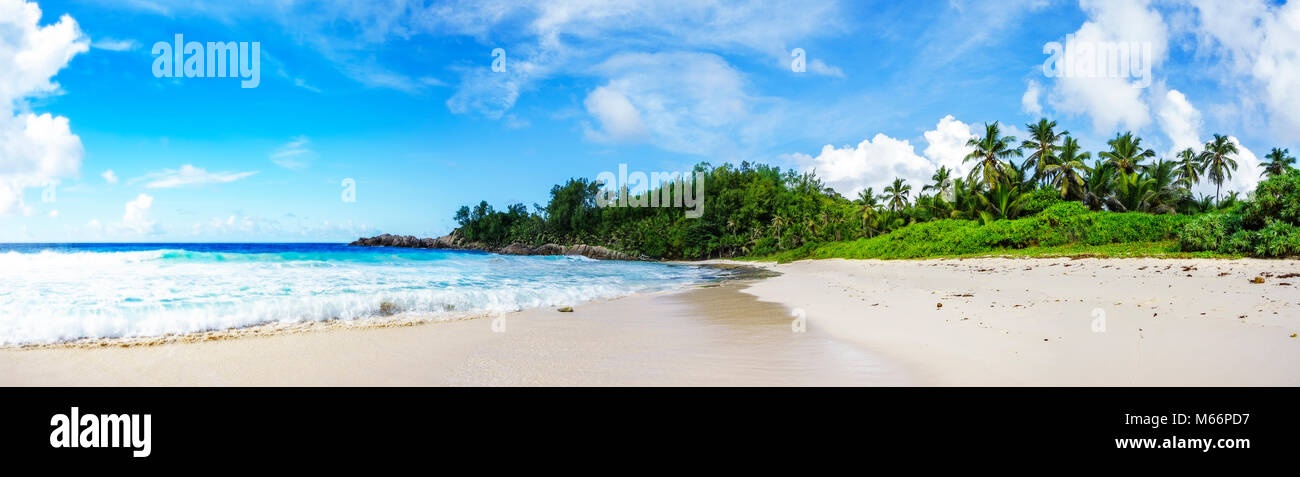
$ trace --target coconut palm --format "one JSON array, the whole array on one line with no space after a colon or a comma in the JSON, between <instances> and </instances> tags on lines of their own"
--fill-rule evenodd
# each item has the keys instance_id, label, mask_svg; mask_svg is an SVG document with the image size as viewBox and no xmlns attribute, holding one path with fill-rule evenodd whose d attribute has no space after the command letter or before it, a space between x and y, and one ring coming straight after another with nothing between
<instances>
[{"instance_id":1,"label":"coconut palm","mask_svg":"<svg viewBox=\"0 0 1300 477\"><path fill-rule=\"evenodd\" d=\"M922 192L933 190L935 191L935 196L946 201L951 199L951 194L952 182L950 178L952 172L945 166L941 166L932 176L933 184L923 186Z\"/></svg>"},{"instance_id":2,"label":"coconut palm","mask_svg":"<svg viewBox=\"0 0 1300 477\"><path fill-rule=\"evenodd\" d=\"M1047 168L1057 161L1057 153L1061 148L1056 144L1064 136L1069 135L1068 131L1055 132L1057 123L1042 117L1039 122L1027 124L1031 137L1021 143L1021 148L1032 152L1026 160L1034 165L1035 171L1032 179L1036 182L1045 183L1047 179Z\"/></svg>"},{"instance_id":3,"label":"coconut palm","mask_svg":"<svg viewBox=\"0 0 1300 477\"><path fill-rule=\"evenodd\" d=\"M783 238L782 229L786 227L790 224L790 220L782 215L777 215L772 218L771 225L778 242L778 249L784 249L783 244Z\"/></svg>"},{"instance_id":4,"label":"coconut palm","mask_svg":"<svg viewBox=\"0 0 1300 477\"><path fill-rule=\"evenodd\" d=\"M1130 174L1145 167L1141 162L1143 158L1155 157L1155 152L1150 149L1142 149L1141 144L1141 138L1134 135L1130 132L1126 132L1107 142L1112 150L1099 153L1099 156L1114 166L1120 171Z\"/></svg>"},{"instance_id":5,"label":"coconut palm","mask_svg":"<svg viewBox=\"0 0 1300 477\"><path fill-rule=\"evenodd\" d=\"M1019 178L1003 176L984 193L975 195L983 210L979 214L982 222L986 224L998 219L1013 219L1018 215L1025 201L1031 195L1022 193L1018 183Z\"/></svg>"},{"instance_id":6,"label":"coconut palm","mask_svg":"<svg viewBox=\"0 0 1300 477\"><path fill-rule=\"evenodd\" d=\"M1204 151L1200 154L1199 159L1206 171L1207 176L1216 186L1215 202L1218 202L1222 185L1224 181L1231 178L1238 165L1236 160L1231 156L1239 152L1235 143L1225 136L1215 134L1213 139L1205 144Z\"/></svg>"},{"instance_id":7,"label":"coconut palm","mask_svg":"<svg viewBox=\"0 0 1300 477\"><path fill-rule=\"evenodd\" d=\"M877 221L879 204L877 196L874 193L873 188L868 187L859 193L858 198L856 202L859 206L858 213L861 219L863 230L867 232L868 237L872 236L876 231L872 225Z\"/></svg>"},{"instance_id":8,"label":"coconut palm","mask_svg":"<svg viewBox=\"0 0 1300 477\"><path fill-rule=\"evenodd\" d=\"M964 158L964 162L976 161L976 165L971 169L971 177L982 176L984 184L991 185L997 182L997 178L1006 175L1007 164L1002 161L1014 156L1018 157L1022 155L1020 148L1015 146L1016 137L1012 136L1001 136L998 121L991 124L985 123L986 132L983 138L971 138L966 145L974 149Z\"/></svg>"},{"instance_id":9,"label":"coconut palm","mask_svg":"<svg viewBox=\"0 0 1300 477\"><path fill-rule=\"evenodd\" d=\"M1260 176L1266 175L1270 178L1284 173L1295 168L1293 166L1296 162L1296 158L1288 156L1289 149L1274 148L1266 156L1267 161L1259 164L1264 170Z\"/></svg>"},{"instance_id":10,"label":"coconut palm","mask_svg":"<svg viewBox=\"0 0 1300 477\"><path fill-rule=\"evenodd\" d=\"M911 189L911 185L906 184L904 179L895 178L892 185L885 187L883 191L889 210L894 211L904 208L908 205L908 201Z\"/></svg>"},{"instance_id":11,"label":"coconut palm","mask_svg":"<svg viewBox=\"0 0 1300 477\"><path fill-rule=\"evenodd\" d=\"M1178 178L1178 162L1160 160L1152 166L1147 169L1146 173L1150 180L1154 194L1148 198L1143 210L1148 212L1161 214L1176 212L1175 205L1182 200L1190 195L1190 191L1184 186L1184 182Z\"/></svg>"},{"instance_id":12,"label":"coconut palm","mask_svg":"<svg viewBox=\"0 0 1300 477\"><path fill-rule=\"evenodd\" d=\"M1074 138L1065 135L1063 144L1060 148L1055 163L1047 165L1043 173L1052 179L1052 184L1060 189L1062 199L1075 199L1082 200L1086 194L1086 183L1081 174L1091 169L1083 162L1091 157L1089 152L1080 152L1080 146Z\"/></svg>"},{"instance_id":13,"label":"coconut palm","mask_svg":"<svg viewBox=\"0 0 1300 477\"><path fill-rule=\"evenodd\" d=\"M1194 186L1199 182L1204 170L1204 166L1200 161L1196 153L1190 147L1177 153L1177 157L1178 179L1183 182L1185 186L1189 188Z\"/></svg>"},{"instance_id":14,"label":"coconut palm","mask_svg":"<svg viewBox=\"0 0 1300 477\"><path fill-rule=\"evenodd\" d=\"M1113 200L1112 196L1115 186L1116 168L1111 163L1095 160L1093 166L1087 170L1084 178L1086 187L1084 199L1084 203L1092 210L1099 210Z\"/></svg>"}]
</instances>

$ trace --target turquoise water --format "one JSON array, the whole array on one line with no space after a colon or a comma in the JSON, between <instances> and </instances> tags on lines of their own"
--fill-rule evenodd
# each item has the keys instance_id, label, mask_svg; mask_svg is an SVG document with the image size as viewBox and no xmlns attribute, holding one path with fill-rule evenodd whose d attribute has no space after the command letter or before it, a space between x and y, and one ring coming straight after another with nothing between
<instances>
[{"instance_id":1,"label":"turquoise water","mask_svg":"<svg viewBox=\"0 0 1300 477\"><path fill-rule=\"evenodd\" d=\"M403 317L443 318L577 304L586 301L677 288L715 278L718 271L686 265L639 262L600 261L574 256L506 256L477 252L344 246L340 244L0 244L0 344L11 345L60 342L88 338L144 337L228 329L270 323L292 323L335 319L359 320L377 317L384 302Z\"/></svg>"}]
</instances>

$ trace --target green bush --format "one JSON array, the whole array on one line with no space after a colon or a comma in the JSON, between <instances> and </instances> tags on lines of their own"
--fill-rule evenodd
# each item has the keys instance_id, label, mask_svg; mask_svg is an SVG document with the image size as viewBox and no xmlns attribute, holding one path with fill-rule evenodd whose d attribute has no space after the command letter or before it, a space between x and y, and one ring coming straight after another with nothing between
<instances>
[{"instance_id":1,"label":"green bush","mask_svg":"<svg viewBox=\"0 0 1300 477\"><path fill-rule=\"evenodd\" d=\"M1227 209L1221 212L1199 216L1187 224L1178 234L1179 247L1184 251L1216 251L1221 253L1273 257L1300 255L1300 201L1300 172L1294 170L1259 183L1254 194L1254 200Z\"/></svg>"},{"instance_id":2,"label":"green bush","mask_svg":"<svg viewBox=\"0 0 1300 477\"><path fill-rule=\"evenodd\" d=\"M1053 189L1038 189L1028 193L1028 197L1024 198L1020 210L1020 216L1028 216L1037 214L1053 206L1066 202L1060 198L1060 191Z\"/></svg>"},{"instance_id":3,"label":"green bush","mask_svg":"<svg viewBox=\"0 0 1300 477\"><path fill-rule=\"evenodd\" d=\"M998 220L983 226L977 221L949 219L913 224L874 238L827 244L807 253L806 257L823 258L874 258L891 259L974 255L1039 246L1055 246L1071 244L1098 245L1131 242L1158 242L1174 238L1179 230L1192 218L1188 216L1135 213L1093 212L1078 202L1063 202L1051 206L1034 216L1012 220ZM781 257L787 259L806 258L800 257Z\"/></svg>"},{"instance_id":4,"label":"green bush","mask_svg":"<svg viewBox=\"0 0 1300 477\"><path fill-rule=\"evenodd\" d=\"M1181 250L1188 251L1215 251L1227 249L1228 239L1233 230L1227 227L1229 214L1206 214L1197 217L1190 221L1178 234L1178 240Z\"/></svg>"},{"instance_id":5,"label":"green bush","mask_svg":"<svg viewBox=\"0 0 1300 477\"><path fill-rule=\"evenodd\" d=\"M1262 182L1257 186L1253 200L1242 206L1243 224L1248 230L1258 230L1264 228L1270 220L1280 221L1292 225L1300 225L1300 170L1292 170L1287 173L1279 175Z\"/></svg>"}]
</instances>

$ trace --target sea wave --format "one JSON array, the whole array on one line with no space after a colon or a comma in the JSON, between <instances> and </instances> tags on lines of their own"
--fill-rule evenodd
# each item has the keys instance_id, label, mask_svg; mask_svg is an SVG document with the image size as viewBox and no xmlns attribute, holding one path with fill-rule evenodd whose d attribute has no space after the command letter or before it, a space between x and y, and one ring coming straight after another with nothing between
<instances>
[{"instance_id":1,"label":"sea wave","mask_svg":"<svg viewBox=\"0 0 1300 477\"><path fill-rule=\"evenodd\" d=\"M569 257L529 257L430 251L399 252L341 247L285 247L271 250L210 247L209 251L169 247L145 250L48 250L0 253L0 345L27 345L107 338L133 338L215 331L265 324L368 319L399 313L438 318L469 314L495 314L533 308L567 305L677 287L707 279L708 273L700 268L650 263L600 261Z\"/></svg>"}]
</instances>

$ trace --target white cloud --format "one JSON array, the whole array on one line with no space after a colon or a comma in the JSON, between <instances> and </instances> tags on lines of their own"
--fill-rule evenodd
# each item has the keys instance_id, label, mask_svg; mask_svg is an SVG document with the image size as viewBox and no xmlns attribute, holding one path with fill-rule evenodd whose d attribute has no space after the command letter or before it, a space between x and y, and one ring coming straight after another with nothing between
<instances>
[{"instance_id":1,"label":"white cloud","mask_svg":"<svg viewBox=\"0 0 1300 477\"><path fill-rule=\"evenodd\" d=\"M1193 30L1201 46L1216 50L1221 56L1214 58L1219 81L1226 86L1235 89L1240 100L1253 105L1262 106L1272 120L1266 122L1276 135L1293 138L1300 137L1300 37L1300 2L1291 1L1279 6L1260 0L1244 0L1229 2L1195 0L1191 2L1200 14ZM1239 111L1235 113L1240 116L1247 111Z\"/></svg>"},{"instance_id":2,"label":"white cloud","mask_svg":"<svg viewBox=\"0 0 1300 477\"><path fill-rule=\"evenodd\" d=\"M966 144L974 135L970 125L957 120L952 115L947 115L939 121L935 129L925 132L924 136L929 144L924 153L936 166L945 166L954 171L954 178L966 175L970 168L962 161L971 150Z\"/></svg>"},{"instance_id":3,"label":"white cloud","mask_svg":"<svg viewBox=\"0 0 1300 477\"><path fill-rule=\"evenodd\" d=\"M815 58L808 61L807 66L808 71L819 75L837 77L841 78L845 76L843 72L840 68L827 64L820 59Z\"/></svg>"},{"instance_id":4,"label":"white cloud","mask_svg":"<svg viewBox=\"0 0 1300 477\"><path fill-rule=\"evenodd\" d=\"M51 218L57 219L58 218L60 214L58 210L54 209L49 212L48 215Z\"/></svg>"},{"instance_id":5,"label":"white cloud","mask_svg":"<svg viewBox=\"0 0 1300 477\"><path fill-rule=\"evenodd\" d=\"M159 230L156 222L150 216L150 212L153 202L153 197L146 194L140 193L135 200L126 203L123 218L119 228L124 231L140 235L145 235L156 234Z\"/></svg>"},{"instance_id":6,"label":"white cloud","mask_svg":"<svg viewBox=\"0 0 1300 477\"><path fill-rule=\"evenodd\" d=\"M1086 115L1091 118L1095 130L1107 134L1119 129L1139 129L1150 123L1150 111L1143 97L1144 88L1134 87L1143 82L1135 77L1091 77L1076 74L1057 77L1048 102L1057 110L1065 113ZM1147 0L1081 0L1080 5L1089 19L1065 43L1066 49L1073 51L1081 45L1097 45L1116 42L1151 44L1151 56L1146 59L1152 70L1158 68L1167 56L1169 31L1163 17Z\"/></svg>"},{"instance_id":7,"label":"white cloud","mask_svg":"<svg viewBox=\"0 0 1300 477\"><path fill-rule=\"evenodd\" d=\"M1041 87L1038 82L1031 80L1028 83L1027 88L1021 99L1023 111L1030 114L1037 115L1042 113L1042 107L1040 103Z\"/></svg>"},{"instance_id":8,"label":"white cloud","mask_svg":"<svg viewBox=\"0 0 1300 477\"><path fill-rule=\"evenodd\" d=\"M964 143L972 137L970 126L948 115L942 118L934 130L923 133L929 145L925 150L925 157L916 154L914 146L908 141L878 134L871 139L863 141L855 147L847 146L838 148L831 145L825 145L816 157L800 153L788 155L804 172L813 170L831 186L844 195L851 198L864 188L871 187L878 193L896 177L904 179L913 187L912 197L919 194L922 187L930 182L930 177L942 165L954 170L954 178L964 175L968 169L961 162L968 151Z\"/></svg>"},{"instance_id":9,"label":"white cloud","mask_svg":"<svg viewBox=\"0 0 1300 477\"><path fill-rule=\"evenodd\" d=\"M119 179L113 170L109 169L102 172L101 176L107 183L114 184L118 183Z\"/></svg>"},{"instance_id":10,"label":"white cloud","mask_svg":"<svg viewBox=\"0 0 1300 477\"><path fill-rule=\"evenodd\" d=\"M68 118L49 114L15 113L24 108L26 98L58 93L59 87L51 78L77 54L88 50L88 41L72 18L65 15L54 24L39 26L42 13L36 4L15 0L0 0L0 216L23 210L22 195L25 189L56 182L59 178L74 176L80 167L83 151L80 139L70 131Z\"/></svg>"},{"instance_id":11,"label":"white cloud","mask_svg":"<svg viewBox=\"0 0 1300 477\"><path fill-rule=\"evenodd\" d=\"M1156 104L1157 117L1161 128L1169 139L1171 146L1168 156L1173 159L1179 151L1189 148L1199 151L1203 144L1199 137L1201 126L1201 113L1193 106L1179 90L1169 90Z\"/></svg>"},{"instance_id":12,"label":"white cloud","mask_svg":"<svg viewBox=\"0 0 1300 477\"><path fill-rule=\"evenodd\" d=\"M602 86L595 89L587 97L584 102L585 109L599 122L602 131L587 130L588 138L598 141L616 141L635 140L643 138L647 132L637 108L621 93L610 88Z\"/></svg>"},{"instance_id":13,"label":"white cloud","mask_svg":"<svg viewBox=\"0 0 1300 477\"><path fill-rule=\"evenodd\" d=\"M764 64L789 70L791 49L818 37L843 31L838 2L827 0L786 4L739 0L665 2L653 0L637 0L622 2L452 2L427 9L417 22L419 30L483 37L501 29L518 32L517 40L499 45L508 53L505 72L491 72L486 49L481 64L471 68L461 68L461 81L446 106L455 114L473 113L497 120L513 107L520 95L536 83L557 74L585 75L594 73L589 65L623 61L650 45L673 45L676 49L732 53L765 58ZM843 76L843 71L819 58L810 58L807 64L811 74ZM647 111L629 92L615 89L629 98L645 115ZM672 81L672 71L658 71L663 81ZM607 72L594 72L600 79L617 80ZM684 137L671 140L679 144L689 141ZM652 133L655 127L645 118ZM673 55L661 50L654 54Z\"/></svg>"},{"instance_id":14,"label":"white cloud","mask_svg":"<svg viewBox=\"0 0 1300 477\"><path fill-rule=\"evenodd\" d=\"M907 140L899 140L878 133L873 139L863 141L855 147L846 146L840 149L827 144L815 158L804 154L794 154L793 158L805 171L813 170L832 187L845 196L854 197L861 190L870 186L876 186L876 193L880 192L880 185L890 182L896 177L904 179L913 185L913 196L919 192L919 188L935 169L931 163L915 153L914 148Z\"/></svg>"},{"instance_id":15,"label":"white cloud","mask_svg":"<svg viewBox=\"0 0 1300 477\"><path fill-rule=\"evenodd\" d=\"M615 56L593 68L596 73L611 79L596 90L596 98L588 97L588 111L602 124L605 136L635 136L643 129L647 142L670 151L705 155L735 148L737 136L745 136L744 128L752 126L745 81L739 72L718 56L704 53L629 53Z\"/></svg>"},{"instance_id":16,"label":"white cloud","mask_svg":"<svg viewBox=\"0 0 1300 477\"><path fill-rule=\"evenodd\" d=\"M131 39L126 39L122 40L110 38L102 38L91 43L92 48L118 52L134 50L140 46L139 43Z\"/></svg>"},{"instance_id":17,"label":"white cloud","mask_svg":"<svg viewBox=\"0 0 1300 477\"><path fill-rule=\"evenodd\" d=\"M147 179L146 188L172 188L185 186L232 182L255 174L259 171L239 172L224 172L210 173L203 169L188 164L183 166L178 170L167 169L132 180L132 183Z\"/></svg>"},{"instance_id":18,"label":"white cloud","mask_svg":"<svg viewBox=\"0 0 1300 477\"><path fill-rule=\"evenodd\" d=\"M276 149L270 156L271 161L279 166L293 170L301 170L308 167L314 154L312 150L307 147L310 143L310 139L305 136L300 136Z\"/></svg>"}]
</instances>

